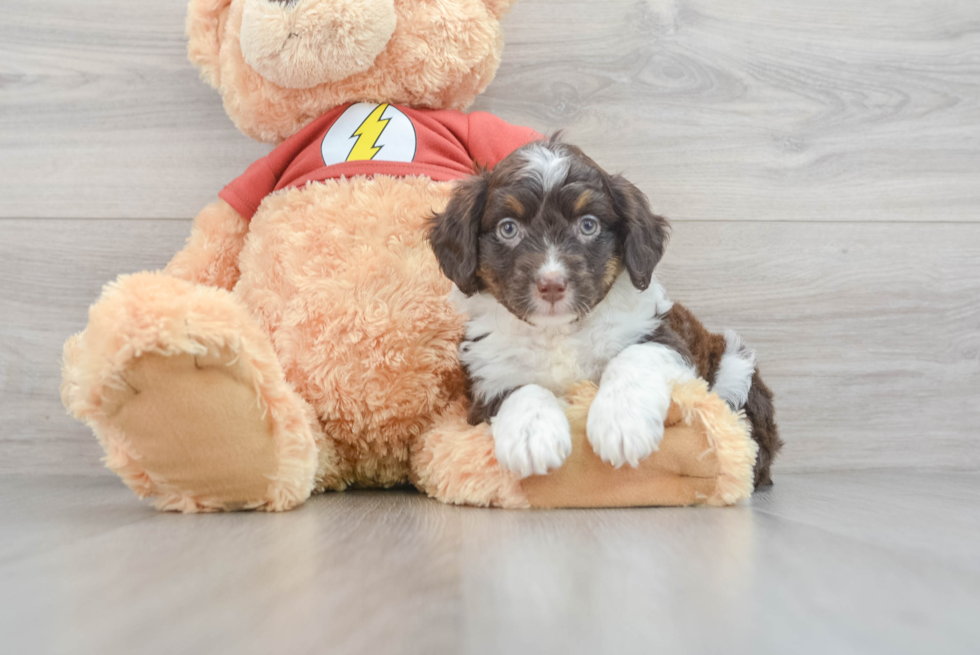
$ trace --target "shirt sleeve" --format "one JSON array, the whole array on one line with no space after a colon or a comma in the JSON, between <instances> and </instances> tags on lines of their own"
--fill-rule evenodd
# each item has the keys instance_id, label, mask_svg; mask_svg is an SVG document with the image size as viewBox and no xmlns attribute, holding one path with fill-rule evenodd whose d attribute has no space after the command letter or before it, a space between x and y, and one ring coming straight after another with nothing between
<instances>
[{"instance_id":1,"label":"shirt sleeve","mask_svg":"<svg viewBox=\"0 0 980 655\"><path fill-rule=\"evenodd\" d=\"M244 173L229 184L219 193L219 197L226 201L247 221L251 220L264 198L274 191L279 177L271 167L268 156L260 159L253 163Z\"/></svg>"},{"instance_id":2,"label":"shirt sleeve","mask_svg":"<svg viewBox=\"0 0 980 655\"><path fill-rule=\"evenodd\" d=\"M474 163L492 168L515 150L528 143L543 139L543 135L528 127L512 125L490 113L484 112L471 112L469 118L467 148Z\"/></svg>"},{"instance_id":3,"label":"shirt sleeve","mask_svg":"<svg viewBox=\"0 0 980 655\"><path fill-rule=\"evenodd\" d=\"M239 177L229 184L219 193L219 197L227 202L247 220L251 220L263 200L277 189L288 167L312 144L322 139L324 127L332 124L336 117L347 107L343 105L311 122L298 132L281 143L266 156L256 161ZM315 156L320 157L318 147Z\"/></svg>"}]
</instances>

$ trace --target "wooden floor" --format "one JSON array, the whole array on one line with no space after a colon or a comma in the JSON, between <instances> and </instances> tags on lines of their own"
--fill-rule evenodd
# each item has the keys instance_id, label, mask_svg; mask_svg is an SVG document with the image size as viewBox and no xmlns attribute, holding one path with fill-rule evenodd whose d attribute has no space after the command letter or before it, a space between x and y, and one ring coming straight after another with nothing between
<instances>
[{"instance_id":1,"label":"wooden floor","mask_svg":"<svg viewBox=\"0 0 980 655\"><path fill-rule=\"evenodd\" d=\"M756 498L751 508L620 512L509 513L447 508L404 493L331 495L290 516L174 517L150 513L100 467L101 450L88 430L66 417L58 399L60 343L86 323L86 311L104 283L122 273L162 267L184 241L193 215L270 146L243 138L185 58L182 0L0 0L0 625L0 652L354 652L390 639L412 652L592 651L691 652L977 652L980 426L980 4L975 0L781 0L519 0L505 21L506 49L496 81L474 106L547 133L560 128L602 164L633 179L675 224L674 239L659 273L671 295L694 309L711 328L736 327L758 350L763 373L774 390L786 448L776 467L777 489Z\"/></svg>"},{"instance_id":2,"label":"wooden floor","mask_svg":"<svg viewBox=\"0 0 980 655\"><path fill-rule=\"evenodd\" d=\"M161 515L136 502L112 477L9 475L0 478L0 621L3 653L120 654L167 653L306 654L385 653L452 654L535 653L759 653L828 654L977 653L980 642L980 472L925 473L899 470L782 475L773 489L756 496L751 506L722 509L514 511L448 507L411 492L355 492L322 496L289 514Z\"/></svg>"}]
</instances>

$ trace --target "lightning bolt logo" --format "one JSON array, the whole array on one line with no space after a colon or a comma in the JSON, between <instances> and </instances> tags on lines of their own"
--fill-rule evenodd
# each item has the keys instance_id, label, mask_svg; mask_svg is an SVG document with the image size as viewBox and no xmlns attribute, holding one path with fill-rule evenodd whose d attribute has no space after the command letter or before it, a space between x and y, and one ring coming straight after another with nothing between
<instances>
[{"instance_id":1,"label":"lightning bolt logo","mask_svg":"<svg viewBox=\"0 0 980 655\"><path fill-rule=\"evenodd\" d=\"M347 162L372 160L381 149L376 143L385 129L390 119L381 119L389 104L381 104L376 107L351 135L358 138L346 159Z\"/></svg>"}]
</instances>

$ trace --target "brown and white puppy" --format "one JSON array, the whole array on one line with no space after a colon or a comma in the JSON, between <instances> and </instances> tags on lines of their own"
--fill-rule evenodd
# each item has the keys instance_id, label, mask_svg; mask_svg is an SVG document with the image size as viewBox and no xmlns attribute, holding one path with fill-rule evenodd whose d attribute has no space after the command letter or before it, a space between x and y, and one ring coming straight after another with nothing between
<instances>
[{"instance_id":1,"label":"brown and white puppy","mask_svg":"<svg viewBox=\"0 0 980 655\"><path fill-rule=\"evenodd\" d=\"M553 140L533 143L514 152L496 166L458 184L444 212L432 218L429 238L444 273L455 283L454 301L469 318L459 355L469 377L470 424L489 420L500 464L524 477L560 467L571 450L571 438L561 399L573 383L588 378L600 385L587 420L587 435L596 453L610 465L635 465L660 446L673 383L701 375L735 410L744 408L760 448L755 471L755 486L770 484L770 462L782 444L774 420L772 395L755 370L755 354L730 330L723 336L709 333L687 309L669 301L653 273L664 252L669 230L668 221L652 212L644 194L622 177L609 175L574 146Z\"/></svg>"}]
</instances>

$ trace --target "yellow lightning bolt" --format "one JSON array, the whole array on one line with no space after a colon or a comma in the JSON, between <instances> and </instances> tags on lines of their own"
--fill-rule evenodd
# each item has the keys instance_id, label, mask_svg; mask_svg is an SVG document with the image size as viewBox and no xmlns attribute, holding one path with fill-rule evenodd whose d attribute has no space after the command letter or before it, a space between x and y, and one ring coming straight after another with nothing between
<instances>
[{"instance_id":1,"label":"yellow lightning bolt","mask_svg":"<svg viewBox=\"0 0 980 655\"><path fill-rule=\"evenodd\" d=\"M375 144L382 133L390 119L382 119L381 117L389 105L381 104L365 119L352 135L358 138L345 161L360 161L371 160L380 151L381 147L376 147Z\"/></svg>"}]
</instances>

